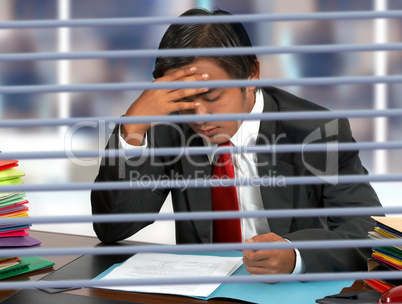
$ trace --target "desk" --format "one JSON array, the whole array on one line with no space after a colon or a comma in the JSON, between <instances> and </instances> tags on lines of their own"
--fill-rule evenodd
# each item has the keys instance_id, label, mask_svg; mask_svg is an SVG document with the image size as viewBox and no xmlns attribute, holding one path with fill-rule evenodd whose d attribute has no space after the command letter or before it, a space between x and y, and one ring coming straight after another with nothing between
<instances>
[{"instance_id":1,"label":"desk","mask_svg":"<svg viewBox=\"0 0 402 304\"><path fill-rule=\"evenodd\" d=\"M156 304L163 303L206 303L206 301L187 297L128 292L94 288L82 288L80 289L65 291L62 293L102 298L120 300L130 302L152 303ZM58 233L34 231L30 231L30 235L42 242L41 248L58 248L81 247L93 247L101 244L96 237L82 236ZM35 281L54 277L56 278L60 268L70 263L78 261L79 256L41 256L55 262L54 271L47 271L24 276L14 280L16 281L27 280ZM80 279L84 279L85 275L92 272L94 277L104 270L101 270L98 274L95 263L86 263L86 273L82 274ZM0 290L0 301L16 292L16 290ZM121 245L131 245L140 244L133 241L123 241ZM209 300L208 303L231 303L228 302ZM123 261L131 255L121 255ZM88 256L88 260L93 262L93 256ZM101 259L107 256L99 256Z\"/></svg>"},{"instance_id":2,"label":"desk","mask_svg":"<svg viewBox=\"0 0 402 304\"><path fill-rule=\"evenodd\" d=\"M114 259L118 262L122 262L132 255L120 255L117 256L42 256L45 258L55 262L54 271L48 271L29 275L15 279L10 279L16 281L27 280L31 280L35 281L39 280L76 279L91 279L104 270L99 267L98 259ZM65 291L62 293L77 295L108 299L112 299L130 302L151 303L157 304L162 303L223 303L234 303L214 300L205 301L187 297L129 292L94 288L80 288L80 289ZM42 248L57 248L80 247L92 247L100 245L99 239L93 237L81 236L49 232L31 231L30 235L42 242ZM71 268L72 265L77 265L81 264L86 266L81 268L83 271L74 271L74 277L68 278L57 277L60 273L65 273L65 269ZM16 290L0 290L0 301L16 292ZM357 290L361 290L366 288L360 280L353 285L352 289ZM123 241L120 245L134 245L138 243L131 241ZM348 287L345 291L351 291ZM59 270L64 266L63 270Z\"/></svg>"}]
</instances>

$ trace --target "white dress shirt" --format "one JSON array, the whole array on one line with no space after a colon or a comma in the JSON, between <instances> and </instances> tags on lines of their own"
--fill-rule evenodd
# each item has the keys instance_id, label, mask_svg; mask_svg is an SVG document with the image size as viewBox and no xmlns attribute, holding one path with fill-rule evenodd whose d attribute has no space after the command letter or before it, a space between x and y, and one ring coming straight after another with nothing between
<instances>
[{"instance_id":1,"label":"white dress shirt","mask_svg":"<svg viewBox=\"0 0 402 304\"><path fill-rule=\"evenodd\" d=\"M253 211L264 210L263 204L260 191L259 186L238 186L236 189L238 197L239 207L239 211ZM258 176L257 167L256 168L257 157L255 153L232 154L234 170L236 179L245 180ZM260 121L244 120L237 131L231 139L233 146L251 146L255 145L260 126ZM256 235L266 234L270 232L269 224L266 218L243 218L241 221L242 238L243 242L247 239L251 238ZM264 106L264 98L261 90L257 90L254 107L250 113L262 113ZM295 274L305 272L305 265L298 250L296 248L296 264L293 273ZM144 146L132 146L126 143L120 134L119 145L121 149L132 149L145 148L147 145L146 140ZM218 155L207 155L211 164ZM208 144L209 146L217 146Z\"/></svg>"}]
</instances>

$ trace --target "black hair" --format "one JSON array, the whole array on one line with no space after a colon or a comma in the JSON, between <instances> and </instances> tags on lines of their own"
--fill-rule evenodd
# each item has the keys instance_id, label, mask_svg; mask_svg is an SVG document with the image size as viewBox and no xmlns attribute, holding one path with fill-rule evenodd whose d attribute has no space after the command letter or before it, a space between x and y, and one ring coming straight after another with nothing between
<instances>
[{"instance_id":1,"label":"black hair","mask_svg":"<svg viewBox=\"0 0 402 304\"><path fill-rule=\"evenodd\" d=\"M219 23L193 24L171 24L160 41L159 49L196 48L239 47L251 47L252 45L246 30L241 23ZM229 55L225 56L212 56L220 62L225 71L235 79L247 79L251 73L257 59L256 55ZM177 68L188 65L201 57L157 57L155 63L153 74L154 79L161 77L168 69ZM205 9L194 8L187 11L179 16L202 16L225 15L231 15L230 13L220 9L216 9L211 12Z\"/></svg>"}]
</instances>

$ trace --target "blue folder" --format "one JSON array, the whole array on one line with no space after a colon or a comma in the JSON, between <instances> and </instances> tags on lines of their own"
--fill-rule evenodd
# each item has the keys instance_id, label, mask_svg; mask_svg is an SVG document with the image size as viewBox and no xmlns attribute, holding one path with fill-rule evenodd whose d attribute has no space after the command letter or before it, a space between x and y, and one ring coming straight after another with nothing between
<instances>
[{"instance_id":1,"label":"blue folder","mask_svg":"<svg viewBox=\"0 0 402 304\"><path fill-rule=\"evenodd\" d=\"M301 282L281 282L273 284L261 283L256 282L250 283L223 283L209 297L195 297L206 300L222 298L239 300L253 303L268 304L287 304L291 303L304 304L308 304L315 303L315 300L322 298L328 295L340 293L343 288L351 286L354 280L344 280L342 281L333 281ZM211 252L185 253L188 254L210 255L219 256L243 256L240 251L232 251L228 252ZM237 276L250 275L245 269L243 264L232 276ZM114 265L93 279L97 280L102 278L116 267L122 264L120 263Z\"/></svg>"}]
</instances>

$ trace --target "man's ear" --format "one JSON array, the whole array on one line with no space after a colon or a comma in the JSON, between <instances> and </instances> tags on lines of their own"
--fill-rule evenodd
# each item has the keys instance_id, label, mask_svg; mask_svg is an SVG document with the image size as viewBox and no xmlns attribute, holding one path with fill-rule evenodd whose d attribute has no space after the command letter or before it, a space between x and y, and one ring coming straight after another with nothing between
<instances>
[{"instance_id":1,"label":"man's ear","mask_svg":"<svg viewBox=\"0 0 402 304\"><path fill-rule=\"evenodd\" d=\"M260 75L260 62L256 59L253 66L252 67L250 75L248 79L252 80L256 80L259 79Z\"/></svg>"},{"instance_id":2,"label":"man's ear","mask_svg":"<svg viewBox=\"0 0 402 304\"><path fill-rule=\"evenodd\" d=\"M252 67L251 72L248 78L248 80L258 80L260 76L260 62L257 60L255 60L254 65ZM253 91L257 88L254 86L252 87L247 87L247 90L249 91Z\"/></svg>"}]
</instances>

